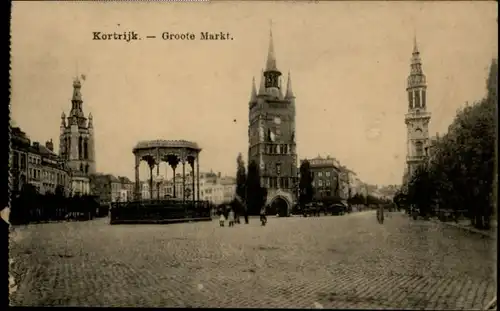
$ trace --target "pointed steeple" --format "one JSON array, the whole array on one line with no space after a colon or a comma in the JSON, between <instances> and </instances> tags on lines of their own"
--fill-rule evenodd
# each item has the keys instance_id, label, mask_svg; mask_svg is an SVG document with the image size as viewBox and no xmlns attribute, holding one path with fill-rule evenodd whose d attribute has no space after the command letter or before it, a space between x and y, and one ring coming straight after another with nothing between
<instances>
[{"instance_id":1,"label":"pointed steeple","mask_svg":"<svg viewBox=\"0 0 500 311\"><path fill-rule=\"evenodd\" d=\"M416 35L416 31L414 34L414 41L413 54L415 54L419 53L418 48Z\"/></svg>"},{"instance_id":2,"label":"pointed steeple","mask_svg":"<svg viewBox=\"0 0 500 311\"><path fill-rule=\"evenodd\" d=\"M266 71L278 71L276 63L276 59L274 49L273 38L272 29L271 27L270 32L269 43L267 59L266 66Z\"/></svg>"},{"instance_id":3,"label":"pointed steeple","mask_svg":"<svg viewBox=\"0 0 500 311\"><path fill-rule=\"evenodd\" d=\"M255 102L257 98L257 94L255 82L255 77L253 77L252 80L252 84L251 95L250 102Z\"/></svg>"},{"instance_id":4,"label":"pointed steeple","mask_svg":"<svg viewBox=\"0 0 500 311\"><path fill-rule=\"evenodd\" d=\"M420 52L418 48L416 35L414 35L414 39L413 50L411 60L410 70L410 74L408 78L408 87L410 88L419 85L426 85L426 78L422 68L422 61L420 56Z\"/></svg>"},{"instance_id":5,"label":"pointed steeple","mask_svg":"<svg viewBox=\"0 0 500 311\"><path fill-rule=\"evenodd\" d=\"M261 73L261 77L259 91L258 95L262 95L266 94L265 79L265 77L263 71Z\"/></svg>"},{"instance_id":6,"label":"pointed steeple","mask_svg":"<svg viewBox=\"0 0 500 311\"><path fill-rule=\"evenodd\" d=\"M287 87L285 98L288 99L294 98L294 96L292 88L291 76L290 72L288 72Z\"/></svg>"},{"instance_id":7,"label":"pointed steeple","mask_svg":"<svg viewBox=\"0 0 500 311\"><path fill-rule=\"evenodd\" d=\"M414 35L414 43L411 61L412 70L412 74L420 74L422 73L421 62L420 53L418 48L416 35Z\"/></svg>"}]
</instances>

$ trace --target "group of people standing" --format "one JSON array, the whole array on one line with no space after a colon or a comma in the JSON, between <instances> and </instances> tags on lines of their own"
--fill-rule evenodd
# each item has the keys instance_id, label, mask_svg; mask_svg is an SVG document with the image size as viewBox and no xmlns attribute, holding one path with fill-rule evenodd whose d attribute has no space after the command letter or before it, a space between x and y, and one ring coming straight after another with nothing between
<instances>
[{"instance_id":1,"label":"group of people standing","mask_svg":"<svg viewBox=\"0 0 500 311\"><path fill-rule=\"evenodd\" d=\"M237 217L234 210L230 205L223 206L219 207L218 213L219 215L219 223L222 228L223 226L224 228L226 219L227 219L228 223L229 228L230 227L234 226L235 223L240 223L240 219L239 214Z\"/></svg>"},{"instance_id":2,"label":"group of people standing","mask_svg":"<svg viewBox=\"0 0 500 311\"><path fill-rule=\"evenodd\" d=\"M249 224L248 214L247 216L246 210L243 206L236 204L223 204L218 207L217 212L218 217L219 215L219 221L220 227L224 227L227 219L228 227L232 227L236 224L240 224L240 217L242 213L245 220L245 224ZM267 223L266 208L262 206L260 213L260 220L263 226Z\"/></svg>"}]
</instances>

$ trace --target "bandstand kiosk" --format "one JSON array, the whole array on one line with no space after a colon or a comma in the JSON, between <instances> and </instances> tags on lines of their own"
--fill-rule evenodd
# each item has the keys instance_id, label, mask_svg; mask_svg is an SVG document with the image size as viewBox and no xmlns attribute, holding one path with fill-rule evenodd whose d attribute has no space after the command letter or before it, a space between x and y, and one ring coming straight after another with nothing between
<instances>
[{"instance_id":1,"label":"bandstand kiosk","mask_svg":"<svg viewBox=\"0 0 500 311\"><path fill-rule=\"evenodd\" d=\"M152 140L148 141L140 141L133 149L135 160L135 177L134 200L116 205L109 223L115 224L120 223L148 223L211 220L208 202L200 201L200 183L199 156L201 149L196 143L184 140ZM164 178L160 176L159 167L161 162L165 162L172 169L173 192L173 198L169 199L159 198L159 187L156 188L156 198L153 194L153 183L155 179L157 183ZM142 198L139 168L141 161L145 161L148 165L150 171L149 186L149 199ZM189 165L193 174L191 180L191 191L187 191L186 178L186 165ZM176 182L178 168L182 170L181 175L182 179L180 189L182 193L179 198L176 190L178 182ZM152 173L156 167L156 176ZM192 193L189 197L186 193Z\"/></svg>"}]
</instances>

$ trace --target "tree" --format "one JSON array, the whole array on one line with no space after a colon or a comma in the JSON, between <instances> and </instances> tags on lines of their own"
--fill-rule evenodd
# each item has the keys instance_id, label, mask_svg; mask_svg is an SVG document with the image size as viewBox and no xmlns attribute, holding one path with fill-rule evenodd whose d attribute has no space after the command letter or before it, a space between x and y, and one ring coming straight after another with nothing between
<instances>
[{"instance_id":1,"label":"tree","mask_svg":"<svg viewBox=\"0 0 500 311\"><path fill-rule=\"evenodd\" d=\"M415 205L418 209L421 216L428 216L430 213L432 208L434 196L434 184L428 167L424 165L417 168L416 172L412 176L410 183L409 192L407 197L408 203Z\"/></svg>"},{"instance_id":2,"label":"tree","mask_svg":"<svg viewBox=\"0 0 500 311\"><path fill-rule=\"evenodd\" d=\"M349 198L348 199L348 203L354 205L358 205L365 204L366 202L366 197L359 193L356 193L356 194Z\"/></svg>"},{"instance_id":3,"label":"tree","mask_svg":"<svg viewBox=\"0 0 500 311\"><path fill-rule=\"evenodd\" d=\"M246 203L249 214L253 215L257 215L260 213L260 209L265 205L267 193L267 190L261 186L260 182L260 178L259 167L255 161L251 161L248 166L248 170L246 186Z\"/></svg>"},{"instance_id":4,"label":"tree","mask_svg":"<svg viewBox=\"0 0 500 311\"><path fill-rule=\"evenodd\" d=\"M313 185L312 186L314 176L310 169L310 162L306 160L301 163L300 169L299 192L299 202L302 207L306 204L311 202L314 194Z\"/></svg>"},{"instance_id":5,"label":"tree","mask_svg":"<svg viewBox=\"0 0 500 311\"><path fill-rule=\"evenodd\" d=\"M240 152L237 158L237 163L236 184L236 195L239 196L244 202L246 199L246 183L247 177L246 175L245 164L241 153Z\"/></svg>"}]
</instances>

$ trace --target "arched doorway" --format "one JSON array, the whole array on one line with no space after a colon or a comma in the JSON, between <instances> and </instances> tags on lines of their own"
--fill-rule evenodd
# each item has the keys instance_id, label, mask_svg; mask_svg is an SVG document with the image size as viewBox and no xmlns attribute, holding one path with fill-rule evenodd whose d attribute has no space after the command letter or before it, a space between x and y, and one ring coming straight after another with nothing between
<instances>
[{"instance_id":1,"label":"arched doorway","mask_svg":"<svg viewBox=\"0 0 500 311\"><path fill-rule=\"evenodd\" d=\"M287 217L288 215L288 203L284 198L280 197L276 197L270 204L268 214L270 215L274 215L278 214L281 217Z\"/></svg>"}]
</instances>

